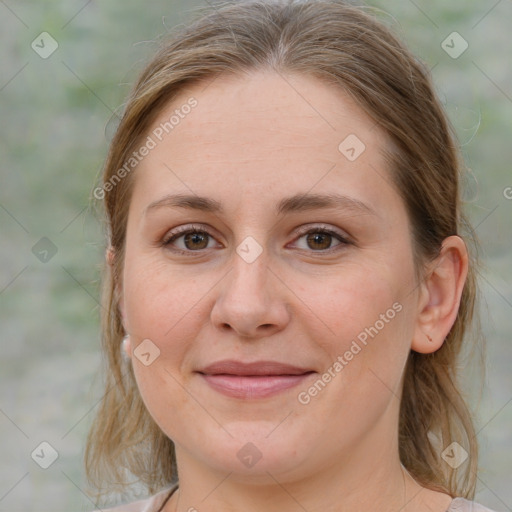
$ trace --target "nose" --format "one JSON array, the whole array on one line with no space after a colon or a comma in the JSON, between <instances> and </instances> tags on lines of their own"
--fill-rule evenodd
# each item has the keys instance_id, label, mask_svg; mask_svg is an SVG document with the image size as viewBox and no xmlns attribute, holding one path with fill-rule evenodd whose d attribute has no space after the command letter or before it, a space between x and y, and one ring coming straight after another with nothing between
<instances>
[{"instance_id":1,"label":"nose","mask_svg":"<svg viewBox=\"0 0 512 512\"><path fill-rule=\"evenodd\" d=\"M254 261L250 263L234 252L233 259L233 268L219 284L218 295L211 312L211 320L214 326L225 333L231 331L239 337L255 339L270 336L284 329L290 320L289 305L287 300L289 292L282 280L268 265L268 260L263 253Z\"/></svg>"}]
</instances>

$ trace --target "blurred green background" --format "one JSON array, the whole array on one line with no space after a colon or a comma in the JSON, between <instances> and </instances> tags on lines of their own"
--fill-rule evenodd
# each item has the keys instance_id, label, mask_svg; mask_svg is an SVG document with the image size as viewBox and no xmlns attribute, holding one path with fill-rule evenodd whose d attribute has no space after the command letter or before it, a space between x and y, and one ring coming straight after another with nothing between
<instances>
[{"instance_id":1,"label":"blurred green background","mask_svg":"<svg viewBox=\"0 0 512 512\"><path fill-rule=\"evenodd\" d=\"M99 271L105 245L101 225L89 202L108 147L109 120L119 110L138 71L155 50L155 39L169 28L186 20L188 10L208 4L196 1L47 0L43 1L0 0L0 155L0 224L1 228L0 307L0 511L87 511L95 508L86 495L82 459L86 434L101 393L99 341ZM436 86L459 135L470 174L465 187L468 211L482 245L485 266L480 277L483 300L482 321L488 344L486 387L479 401L476 395L478 374L468 370L465 375L477 418L478 439L482 448L477 500L499 511L512 510L512 391L510 319L512 315L511 238L512 200L512 156L511 129L512 111L512 1L371 0L367 5L380 7L391 15L382 18L397 29L413 51L431 67ZM39 444L48 441L58 453L58 458L47 470L36 465ZM457 59L452 55L463 42L458 38L451 56L440 45L455 30L469 46ZM59 46L47 59L37 54L51 50L51 39L41 42L40 34L47 31Z\"/></svg>"}]
</instances>

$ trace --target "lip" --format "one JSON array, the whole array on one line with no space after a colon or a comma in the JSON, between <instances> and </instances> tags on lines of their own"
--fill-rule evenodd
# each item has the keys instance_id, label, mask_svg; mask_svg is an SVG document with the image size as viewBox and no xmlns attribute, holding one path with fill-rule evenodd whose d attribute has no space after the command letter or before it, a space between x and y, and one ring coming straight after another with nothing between
<instances>
[{"instance_id":1,"label":"lip","mask_svg":"<svg viewBox=\"0 0 512 512\"><path fill-rule=\"evenodd\" d=\"M198 372L209 375L224 374L242 376L261 376L284 375L300 375L314 370L307 368L295 366L288 364L269 360L265 360L246 363L236 360L230 359L216 362L205 367Z\"/></svg>"},{"instance_id":2,"label":"lip","mask_svg":"<svg viewBox=\"0 0 512 512\"><path fill-rule=\"evenodd\" d=\"M227 396L246 399L264 398L275 395L298 385L312 374L316 372L312 369L295 366L274 361L259 361L248 363L232 360L224 360L212 364L197 372L211 388Z\"/></svg>"}]
</instances>

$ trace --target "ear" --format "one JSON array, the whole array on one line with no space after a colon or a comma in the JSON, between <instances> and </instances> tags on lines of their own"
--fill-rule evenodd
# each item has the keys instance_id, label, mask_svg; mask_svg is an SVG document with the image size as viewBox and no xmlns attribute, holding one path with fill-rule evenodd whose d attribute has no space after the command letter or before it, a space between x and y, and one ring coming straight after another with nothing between
<instances>
[{"instance_id":1,"label":"ear","mask_svg":"<svg viewBox=\"0 0 512 512\"><path fill-rule=\"evenodd\" d=\"M127 330L126 325L126 321L124 307L124 301L122 291L122 283L118 280L115 284L115 296L122 319L124 328L126 333ZM115 256L115 250L111 245L106 250L105 256L107 264L112 268L113 268Z\"/></svg>"},{"instance_id":2,"label":"ear","mask_svg":"<svg viewBox=\"0 0 512 512\"><path fill-rule=\"evenodd\" d=\"M433 353L441 347L455 321L459 307L464 285L468 271L468 255L465 243L459 236L449 236L443 242L439 256L429 266L429 270L425 280L421 283L416 324L411 349L420 353Z\"/></svg>"}]
</instances>

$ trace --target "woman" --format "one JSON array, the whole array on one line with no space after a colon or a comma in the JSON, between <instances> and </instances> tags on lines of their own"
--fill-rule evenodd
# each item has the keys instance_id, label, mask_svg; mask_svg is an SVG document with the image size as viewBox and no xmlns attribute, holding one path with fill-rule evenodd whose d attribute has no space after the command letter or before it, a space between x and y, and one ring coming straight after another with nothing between
<instances>
[{"instance_id":1,"label":"woman","mask_svg":"<svg viewBox=\"0 0 512 512\"><path fill-rule=\"evenodd\" d=\"M340 1L327 1L231 2L211 10L166 41L138 79L112 143L96 198L104 199L108 234L104 296L103 338L109 366L105 393L88 440L86 462L89 478L101 488L136 480L146 485L152 497L113 509L117 511L369 511L437 512L487 509L473 502L478 451L471 416L456 386L456 363L474 312L476 268L460 232L465 222L459 195L460 162L456 142L425 69L384 26L364 11Z\"/></svg>"}]
</instances>

